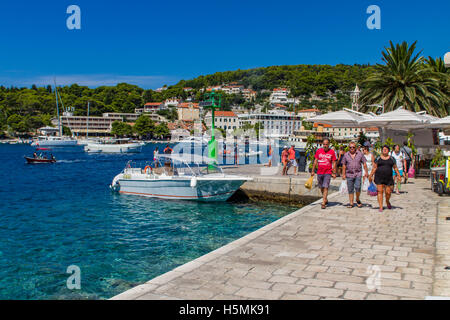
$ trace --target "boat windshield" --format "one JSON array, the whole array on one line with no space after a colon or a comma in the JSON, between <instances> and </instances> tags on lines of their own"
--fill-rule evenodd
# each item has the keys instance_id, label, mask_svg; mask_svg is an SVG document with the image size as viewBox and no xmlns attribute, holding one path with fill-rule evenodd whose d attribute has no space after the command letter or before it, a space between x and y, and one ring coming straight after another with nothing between
<instances>
[{"instance_id":1,"label":"boat windshield","mask_svg":"<svg viewBox=\"0 0 450 320\"><path fill-rule=\"evenodd\" d=\"M141 162L129 161L124 169L124 173L141 173L157 175L182 176L200 176L210 174L223 174L222 170L217 164L212 164L184 161L183 159L171 156L167 157L161 156L154 161Z\"/></svg>"}]
</instances>

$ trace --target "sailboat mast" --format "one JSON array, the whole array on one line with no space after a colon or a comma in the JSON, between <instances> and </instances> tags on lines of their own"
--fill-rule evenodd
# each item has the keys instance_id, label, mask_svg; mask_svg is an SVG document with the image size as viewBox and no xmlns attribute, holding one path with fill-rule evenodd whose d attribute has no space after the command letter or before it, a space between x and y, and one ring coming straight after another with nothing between
<instances>
[{"instance_id":1,"label":"sailboat mast","mask_svg":"<svg viewBox=\"0 0 450 320\"><path fill-rule=\"evenodd\" d=\"M54 81L55 87L55 96L56 100L57 114L58 122L59 136L62 137L61 123L60 118L59 112L58 97L57 89L56 84L56 80Z\"/></svg>"},{"instance_id":2,"label":"sailboat mast","mask_svg":"<svg viewBox=\"0 0 450 320\"><path fill-rule=\"evenodd\" d=\"M88 104L87 119L87 126L86 139L88 138L89 122L89 111L90 103L88 100Z\"/></svg>"}]
</instances>

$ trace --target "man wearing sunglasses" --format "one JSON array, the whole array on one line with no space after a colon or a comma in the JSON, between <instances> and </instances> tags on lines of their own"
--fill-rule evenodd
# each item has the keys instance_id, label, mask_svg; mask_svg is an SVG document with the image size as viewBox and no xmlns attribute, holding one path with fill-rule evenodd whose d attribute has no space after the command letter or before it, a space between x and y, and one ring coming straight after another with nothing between
<instances>
[{"instance_id":1,"label":"man wearing sunglasses","mask_svg":"<svg viewBox=\"0 0 450 320\"><path fill-rule=\"evenodd\" d=\"M329 139L325 138L322 143L323 147L324 148L320 148L316 151L314 164L312 169L311 176L314 176L316 167L318 168L317 173L317 177L318 185L321 190L323 196L323 200L321 208L325 209L328 202L327 197L328 193L328 189L331 181L331 177L336 178L336 164L337 158L334 150L330 149L330 143Z\"/></svg>"},{"instance_id":2,"label":"man wearing sunglasses","mask_svg":"<svg viewBox=\"0 0 450 320\"><path fill-rule=\"evenodd\" d=\"M361 188L362 171L362 167L364 167L365 173L364 177L367 178L368 176L368 170L366 162L367 161L363 153L356 149L356 142L350 142L349 147L349 151L344 154L342 162L342 172L343 170L342 179L347 180L347 184L349 196L349 205L346 206L351 209L354 205L354 194L356 191L356 202L358 207L361 208L362 204L360 200Z\"/></svg>"}]
</instances>

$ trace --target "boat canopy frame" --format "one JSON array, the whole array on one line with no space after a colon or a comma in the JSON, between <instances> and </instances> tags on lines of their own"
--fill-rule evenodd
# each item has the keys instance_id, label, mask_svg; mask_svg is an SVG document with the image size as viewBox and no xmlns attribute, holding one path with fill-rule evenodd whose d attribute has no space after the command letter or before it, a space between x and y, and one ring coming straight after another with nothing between
<instances>
[{"instance_id":1,"label":"boat canopy frame","mask_svg":"<svg viewBox=\"0 0 450 320\"><path fill-rule=\"evenodd\" d=\"M157 168L164 168L163 173L178 176L193 176L197 177L216 173L223 174L222 168L216 164L212 162L210 158L196 155L185 155L160 154L155 156L156 160L152 161L143 161L139 163L135 161L131 160L128 161L122 173L139 173L156 174L153 172L159 169ZM151 170L147 170L145 169L151 166Z\"/></svg>"}]
</instances>

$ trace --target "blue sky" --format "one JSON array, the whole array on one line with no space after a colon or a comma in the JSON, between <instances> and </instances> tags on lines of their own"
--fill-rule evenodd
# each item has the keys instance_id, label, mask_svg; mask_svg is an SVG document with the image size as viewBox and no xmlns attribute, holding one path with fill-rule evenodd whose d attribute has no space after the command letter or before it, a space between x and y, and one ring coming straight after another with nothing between
<instances>
[{"instance_id":1,"label":"blue sky","mask_svg":"<svg viewBox=\"0 0 450 320\"><path fill-rule=\"evenodd\" d=\"M309 64L368 63L380 63L382 49L391 41L417 41L425 56L442 57L450 48L450 28L449 23L450 1L383 0L297 1L286 0L270 1L239 0L217 1L210 0L174 1L129 0L125 1L76 0L8 1L0 4L0 84L22 86L51 84L55 75L59 85L77 83L93 87L124 82L133 83L145 88L153 88L202 75L222 71L277 65ZM381 10L381 30L369 30L366 26L367 15L366 10L369 5L378 5ZM68 5L78 5L81 10L81 30L68 30L66 25Z\"/></svg>"}]
</instances>

